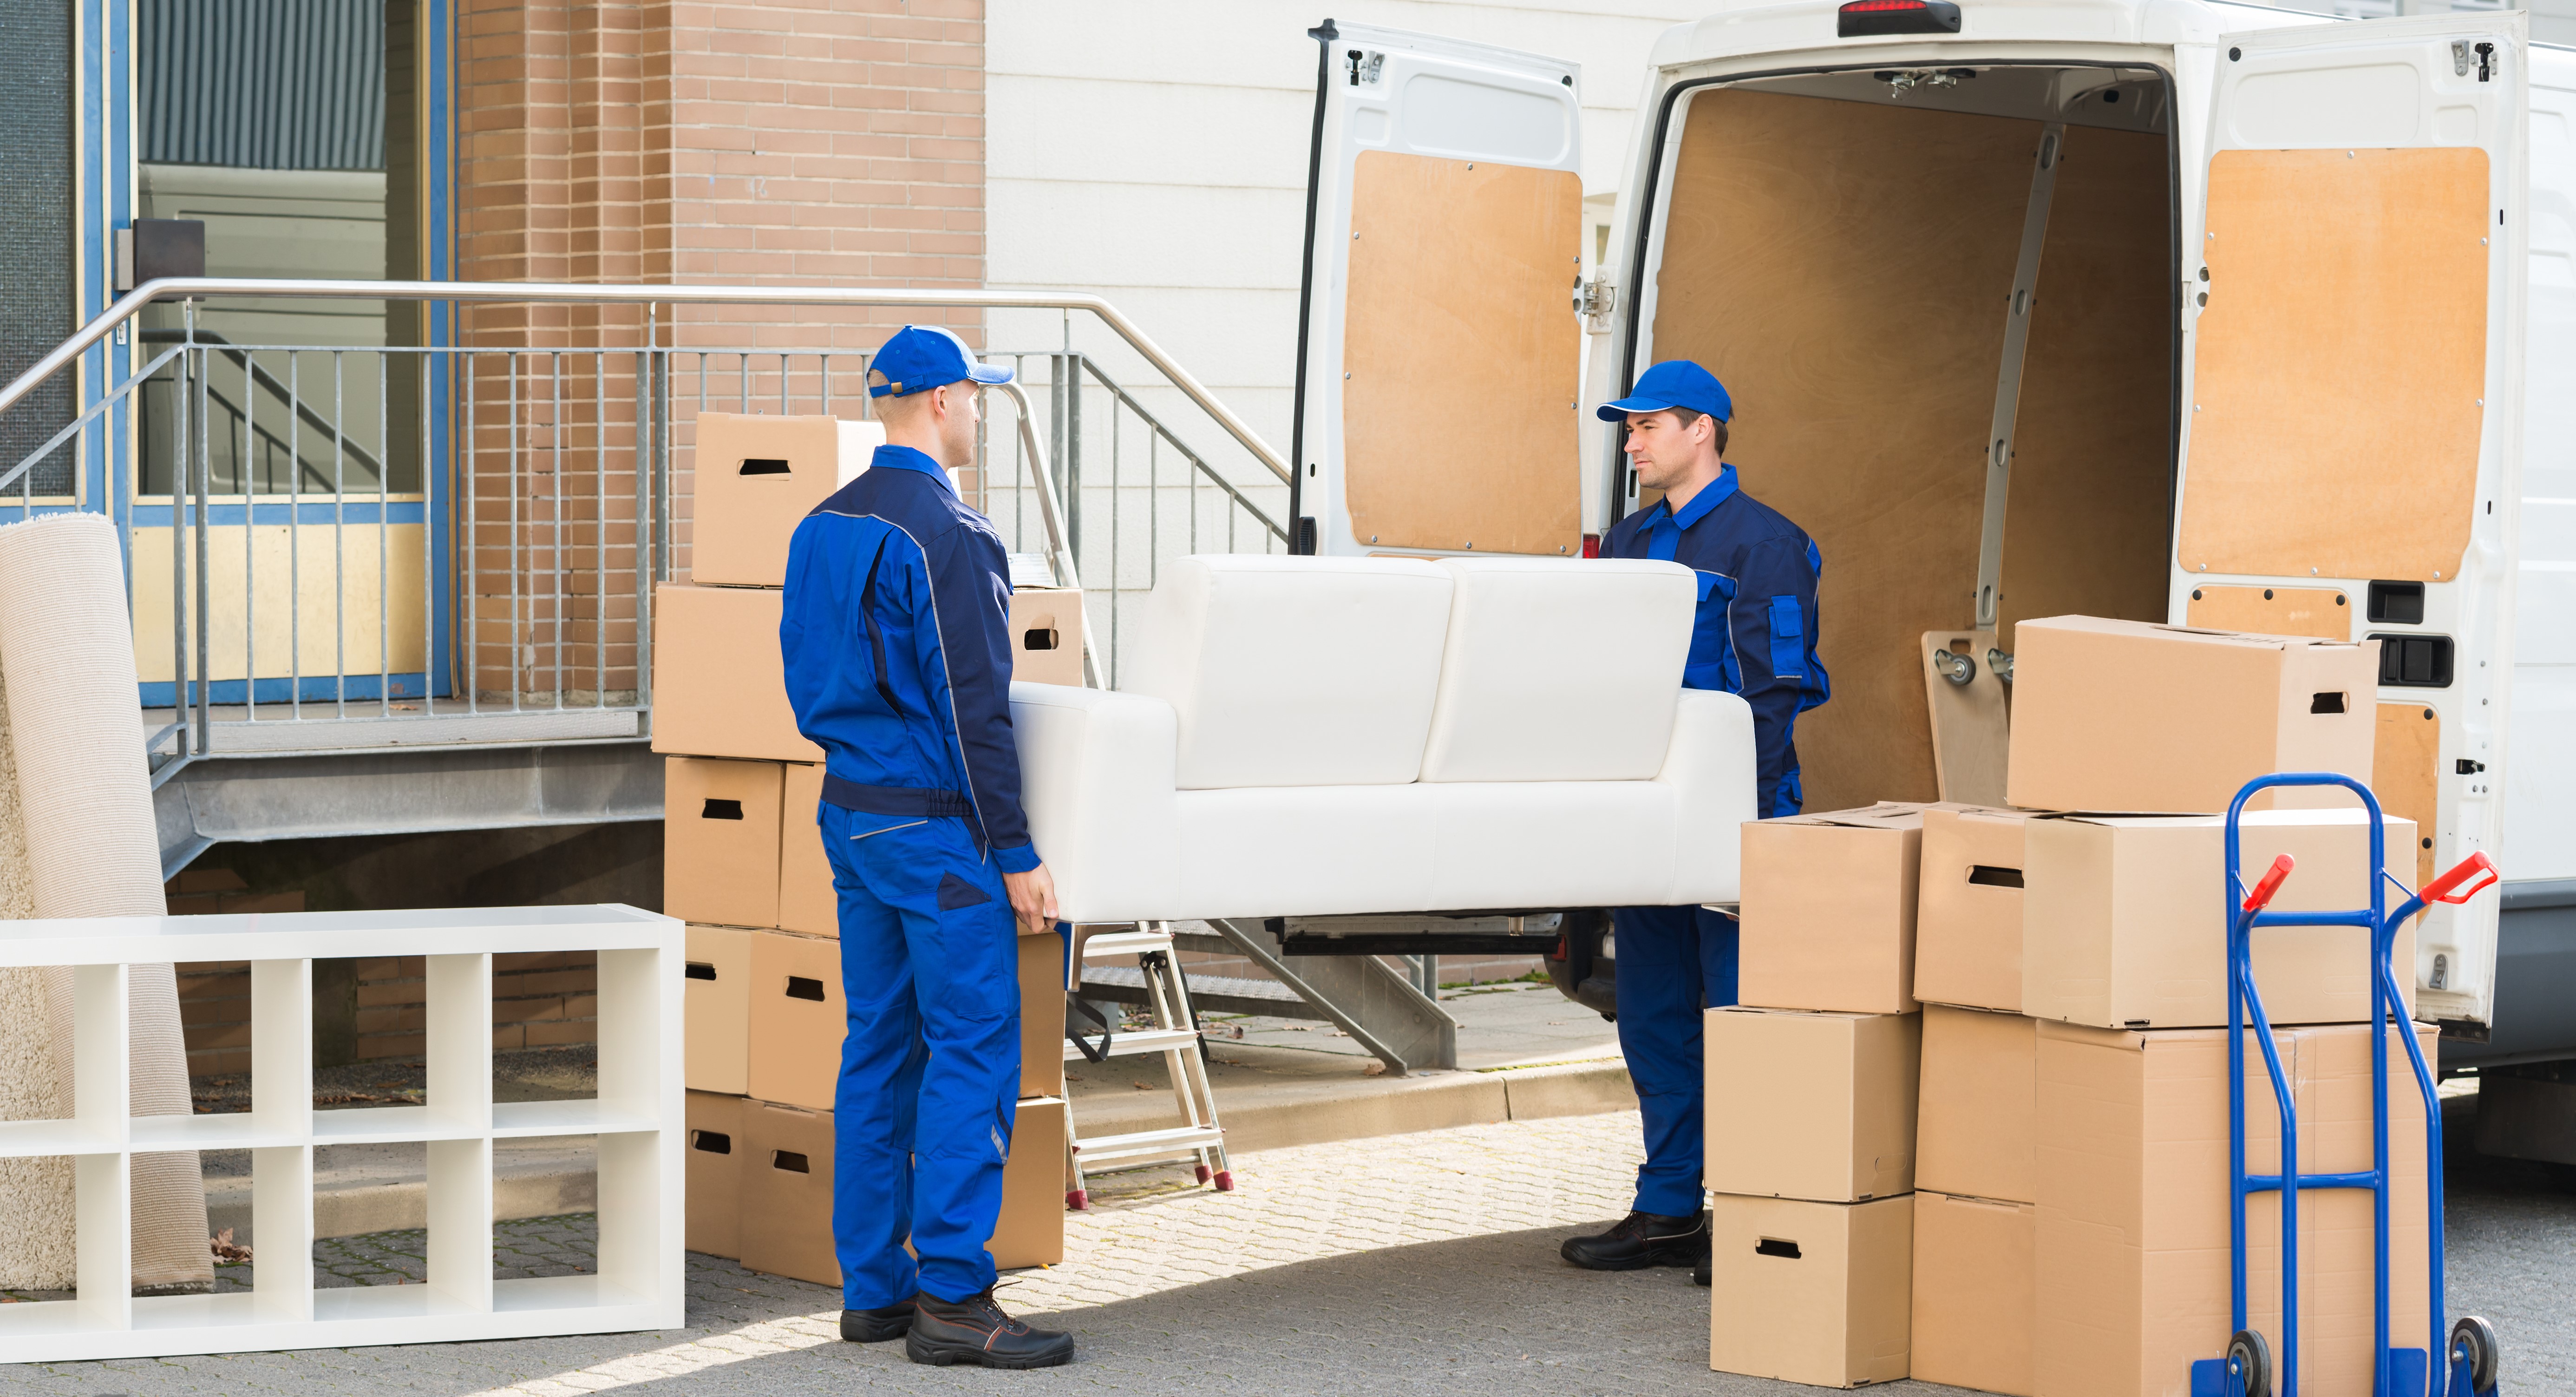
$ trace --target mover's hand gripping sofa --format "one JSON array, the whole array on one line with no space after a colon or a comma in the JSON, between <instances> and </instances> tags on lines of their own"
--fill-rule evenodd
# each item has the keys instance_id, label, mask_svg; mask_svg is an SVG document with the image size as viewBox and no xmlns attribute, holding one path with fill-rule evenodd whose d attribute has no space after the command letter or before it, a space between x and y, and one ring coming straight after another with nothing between
<instances>
[{"instance_id":1,"label":"mover's hand gripping sofa","mask_svg":"<svg viewBox=\"0 0 2576 1397\"><path fill-rule=\"evenodd\" d=\"M1027 814L1068 920L1085 922L1693 904L1737 900L1739 824L1754 817L1754 745L1749 707L1733 695L1680 688L1698 584L1691 570L1668 562L1534 559L1343 559L1217 555L1176 560L1147 601L1117 692L1015 682L1010 690Z\"/></svg>"}]
</instances>

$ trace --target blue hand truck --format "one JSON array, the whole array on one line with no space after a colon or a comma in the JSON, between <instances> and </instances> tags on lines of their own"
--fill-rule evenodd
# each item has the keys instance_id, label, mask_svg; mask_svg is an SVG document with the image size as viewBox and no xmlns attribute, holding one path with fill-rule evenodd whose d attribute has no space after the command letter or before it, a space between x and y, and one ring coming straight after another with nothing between
<instances>
[{"instance_id":1,"label":"blue hand truck","mask_svg":"<svg viewBox=\"0 0 2576 1397\"><path fill-rule=\"evenodd\" d=\"M2229 1005L2232 1338L2223 1357L2193 1361L2192 1397L2298 1397L2298 1193L2307 1188L2369 1189L2374 1192L2376 1397L2491 1397L2496 1391L2499 1344L2495 1328L2483 1318L2464 1316L2444 1334L2443 1134L2436 1083L2410 1026L2391 963L2396 931L2431 902L2460 904L2500 879L2489 856L2476 852L2413 895L2386 870L2385 827L2377 800L2364 783L2333 773L2277 773L2249 781L2231 801L2224 829ZM2371 932L2373 1051L2373 1168L2365 1172L2299 1174L2295 1109L2251 965L2251 933L2266 926L2351 926ZM2357 795L2370 818L2370 906L2352 911L2276 912L2265 910L2295 866L2291 855L2280 855L2249 892L2241 878L2241 816L2249 798L2270 787L2340 786ZM2424 1104L2428 1153L2430 1348L2392 1348L2390 1235L2391 1177L2388 1110L2389 1024L2404 1045ZM2279 1369L2266 1338L2249 1325L2247 1198L2265 1190L2280 1194L2282 1312ZM2279 1116L2281 1174L2256 1175L2246 1172L2244 1043L2249 1020L2264 1059ZM2447 1378L2436 1388L2427 1355L2446 1353ZM2385 904L2390 887L2405 899L2392 913Z\"/></svg>"}]
</instances>

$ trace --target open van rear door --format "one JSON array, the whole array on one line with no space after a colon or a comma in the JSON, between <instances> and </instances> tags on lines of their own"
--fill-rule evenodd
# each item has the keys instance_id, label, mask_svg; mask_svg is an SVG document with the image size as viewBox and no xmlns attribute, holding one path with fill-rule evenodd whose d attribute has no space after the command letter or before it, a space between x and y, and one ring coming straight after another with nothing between
<instances>
[{"instance_id":1,"label":"open van rear door","mask_svg":"<svg viewBox=\"0 0 2576 1397\"><path fill-rule=\"evenodd\" d=\"M1571 299L1580 274L1579 71L1573 64L1473 43L1328 21L1312 32L1321 48L1310 186L1295 429L1295 551L1326 554L1491 552L1572 556L1581 552L1578 420L1580 327Z\"/></svg>"},{"instance_id":2,"label":"open van rear door","mask_svg":"<svg viewBox=\"0 0 2576 1397\"><path fill-rule=\"evenodd\" d=\"M2192 624L2382 640L2374 790L2388 811L2416 819L2422 836L2412 858L2390 849L2391 871L2412 887L2469 855L2499 848L2521 443L2528 119L2525 20L2515 12L2276 28L2219 38L2201 151L2186 120L2182 158L2186 213L2181 271L2186 350L2173 612ZM2490 1020L2499 898L2492 894L2429 913L2417 936L2418 1014L2476 1033Z\"/></svg>"}]
</instances>

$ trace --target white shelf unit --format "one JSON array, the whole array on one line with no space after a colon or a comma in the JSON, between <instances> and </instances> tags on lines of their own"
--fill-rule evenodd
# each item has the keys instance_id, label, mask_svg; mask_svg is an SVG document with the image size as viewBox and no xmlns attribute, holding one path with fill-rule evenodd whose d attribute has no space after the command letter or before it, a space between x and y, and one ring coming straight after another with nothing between
<instances>
[{"instance_id":1,"label":"white shelf unit","mask_svg":"<svg viewBox=\"0 0 2576 1397\"><path fill-rule=\"evenodd\" d=\"M76 1162L77 1298L0 1306L0 1362L48 1362L286 1349L461 1341L678 1328L683 1322L683 924L621 905L562 907L0 921L0 966L75 966L75 1114L71 1120L0 1122L0 1157L69 1156ZM129 1116L127 967L136 963L250 961L252 986L252 1110L231 1115ZM253 1286L248 1292L132 1298L128 1179L131 1156L189 1148L252 1151ZM310 1031L313 959L425 956L428 1105L314 1112ZM312 1269L314 1148L338 1143L426 1142L429 1246L426 1284L316 1289ZM498 952L597 952L598 1093L596 1099L495 1104L492 1099L491 957ZM597 1136L597 1274L495 1282L492 1257L493 1139L570 1133Z\"/></svg>"}]
</instances>

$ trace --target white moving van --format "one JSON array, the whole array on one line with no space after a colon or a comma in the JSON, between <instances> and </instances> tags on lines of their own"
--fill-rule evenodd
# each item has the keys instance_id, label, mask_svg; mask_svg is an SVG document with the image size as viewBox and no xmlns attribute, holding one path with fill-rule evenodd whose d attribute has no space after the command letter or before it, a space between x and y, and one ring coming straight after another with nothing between
<instances>
[{"instance_id":1,"label":"white moving van","mask_svg":"<svg viewBox=\"0 0 2576 1397\"><path fill-rule=\"evenodd\" d=\"M1748 490L1808 528L1823 549L1822 652L1836 695L1799 725L1810 810L1938 794L1924 663L1928 633L1951 629L2002 676L2020 618L2076 613L2383 641L2377 793L2428 831L2409 883L2486 849L2506 873L2502 974L2497 897L2433 911L2418 938L2419 1013L2446 1024L2445 1064L2576 1058L2576 142L2576 52L2531 44L2517 12L2358 21L2203 0L1803 0L1727 9L1667 32L1655 47L1601 277L1580 285L1579 71L1541 57L1401 32L1323 25L1296 440L1299 544L1314 553L1578 553L1639 500L1610 430L1588 414L1656 360L1696 358L1727 382L1738 408L1730 451ZM1594 336L1582 384L1567 298Z\"/></svg>"}]
</instances>

